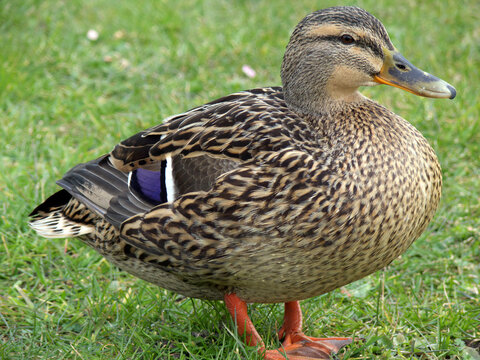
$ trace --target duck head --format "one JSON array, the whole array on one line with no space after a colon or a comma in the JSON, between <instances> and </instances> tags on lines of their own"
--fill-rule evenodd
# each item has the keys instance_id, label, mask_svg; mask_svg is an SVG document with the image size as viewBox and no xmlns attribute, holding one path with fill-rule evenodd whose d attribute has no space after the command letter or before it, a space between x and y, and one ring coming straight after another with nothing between
<instances>
[{"instance_id":1,"label":"duck head","mask_svg":"<svg viewBox=\"0 0 480 360\"><path fill-rule=\"evenodd\" d=\"M442 80L417 68L398 52L393 45L383 24L367 11L356 7L332 7L309 14L298 24L292 34L283 59L281 74L286 102L292 109L305 113L324 113L347 102L356 102L364 99L357 91L360 86L369 86L385 84L399 88L421 96L436 98L454 98L456 94L454 87Z\"/></svg>"}]
</instances>

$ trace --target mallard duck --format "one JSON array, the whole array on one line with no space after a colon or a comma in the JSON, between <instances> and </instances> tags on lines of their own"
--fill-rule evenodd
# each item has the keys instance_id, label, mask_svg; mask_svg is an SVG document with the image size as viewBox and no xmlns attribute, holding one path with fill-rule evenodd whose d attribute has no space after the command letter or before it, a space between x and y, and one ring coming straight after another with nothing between
<instances>
[{"instance_id":1,"label":"mallard duck","mask_svg":"<svg viewBox=\"0 0 480 360\"><path fill-rule=\"evenodd\" d=\"M325 359L350 342L352 338L311 338L302 333L302 315L298 301L325 293L366 276L384 267L404 252L429 224L438 206L442 185L441 170L435 153L423 136L404 119L358 92L358 87L386 84L426 97L453 99L457 93L451 85L413 66L393 46L382 23L366 11L356 7L331 7L307 15L295 28L286 49L281 69L282 87L265 87L232 94L167 119L161 124L136 134L116 145L111 153L72 169L57 183L63 188L32 211L30 224L40 235L53 238L77 236L123 270L154 284L189 297L224 301L247 345L257 346L265 359ZM279 332L284 344L277 350L268 350L247 314L247 303L285 303L284 323Z\"/></svg>"}]
</instances>

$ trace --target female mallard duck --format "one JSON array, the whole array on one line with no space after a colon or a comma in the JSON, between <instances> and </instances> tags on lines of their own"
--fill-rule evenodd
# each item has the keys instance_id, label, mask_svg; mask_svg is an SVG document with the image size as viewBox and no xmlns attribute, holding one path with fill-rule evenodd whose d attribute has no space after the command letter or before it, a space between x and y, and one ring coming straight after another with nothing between
<instances>
[{"instance_id":1,"label":"female mallard duck","mask_svg":"<svg viewBox=\"0 0 480 360\"><path fill-rule=\"evenodd\" d=\"M455 89L445 82L416 68L394 48L383 25L369 13L357 7L334 7L315 12L305 17L294 30L284 56L281 73L283 86L256 89L232 94L168 119L163 123L135 135L117 145L111 153L73 168L57 183L64 188L33 210L30 225L44 237L78 236L117 266L143 279L186 296L204 299L223 299L248 345L258 345L267 359L323 359L352 340L348 338L310 338L302 333L299 300L322 294L354 281L384 267L406 250L430 222L439 203L442 179L436 155L422 135L405 120L357 91L360 86L387 84L427 97L455 98ZM248 316L246 302L270 303L285 302L285 316L280 335L284 340L282 349L265 351L263 342Z\"/></svg>"}]
</instances>

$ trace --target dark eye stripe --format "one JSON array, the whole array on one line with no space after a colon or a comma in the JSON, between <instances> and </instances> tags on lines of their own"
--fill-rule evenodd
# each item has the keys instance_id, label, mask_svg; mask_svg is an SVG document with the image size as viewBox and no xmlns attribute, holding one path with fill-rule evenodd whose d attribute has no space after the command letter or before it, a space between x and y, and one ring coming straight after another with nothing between
<instances>
[{"instance_id":1,"label":"dark eye stripe","mask_svg":"<svg viewBox=\"0 0 480 360\"><path fill-rule=\"evenodd\" d=\"M377 44L370 40L365 38L360 38L356 40L355 41L351 46L357 46L362 47L362 48L371 50L375 55L381 58L383 58L383 52L381 48ZM341 36L333 35L327 35L323 36L318 36L312 39L317 40L321 40L334 42L338 43L341 42L340 37Z\"/></svg>"}]
</instances>

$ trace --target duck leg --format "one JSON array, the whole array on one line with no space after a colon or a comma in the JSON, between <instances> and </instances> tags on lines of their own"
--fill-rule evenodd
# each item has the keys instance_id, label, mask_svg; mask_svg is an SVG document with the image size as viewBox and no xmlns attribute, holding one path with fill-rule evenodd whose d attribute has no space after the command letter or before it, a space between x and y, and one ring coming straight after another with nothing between
<instances>
[{"instance_id":1,"label":"duck leg","mask_svg":"<svg viewBox=\"0 0 480 360\"><path fill-rule=\"evenodd\" d=\"M283 360L287 359L292 360L329 359L344 346L352 342L352 338L319 338L309 337L303 334L302 329L302 315L299 303L298 301L290 302L285 303L284 323L279 332L279 337L284 339L281 347L276 350L265 350L265 346L263 341L256 330L247 313L247 304L234 294L227 294L225 297L225 303L232 317L237 325L238 333L244 336L246 344L250 346L260 346L259 353L263 354L266 360Z\"/></svg>"},{"instance_id":2,"label":"duck leg","mask_svg":"<svg viewBox=\"0 0 480 360\"><path fill-rule=\"evenodd\" d=\"M239 335L245 337L245 343L249 346L255 346L260 345L262 349L266 348L263 341L256 330L251 320L248 315L246 303L237 296L237 295L233 293L231 294L226 294L224 297L225 304L233 319L237 327L237 331Z\"/></svg>"},{"instance_id":3,"label":"duck leg","mask_svg":"<svg viewBox=\"0 0 480 360\"><path fill-rule=\"evenodd\" d=\"M302 312L298 301L294 301L285 303L284 322L279 332L279 338L283 339L282 346L275 352L282 352L288 355L288 359L294 360L313 359L330 359L332 354L336 353L343 347L351 343L353 338L334 337L330 338L318 338L306 336L302 331ZM283 355L278 356L272 353L272 357L265 357L272 360L285 359ZM266 351L269 356L272 351Z\"/></svg>"}]
</instances>

